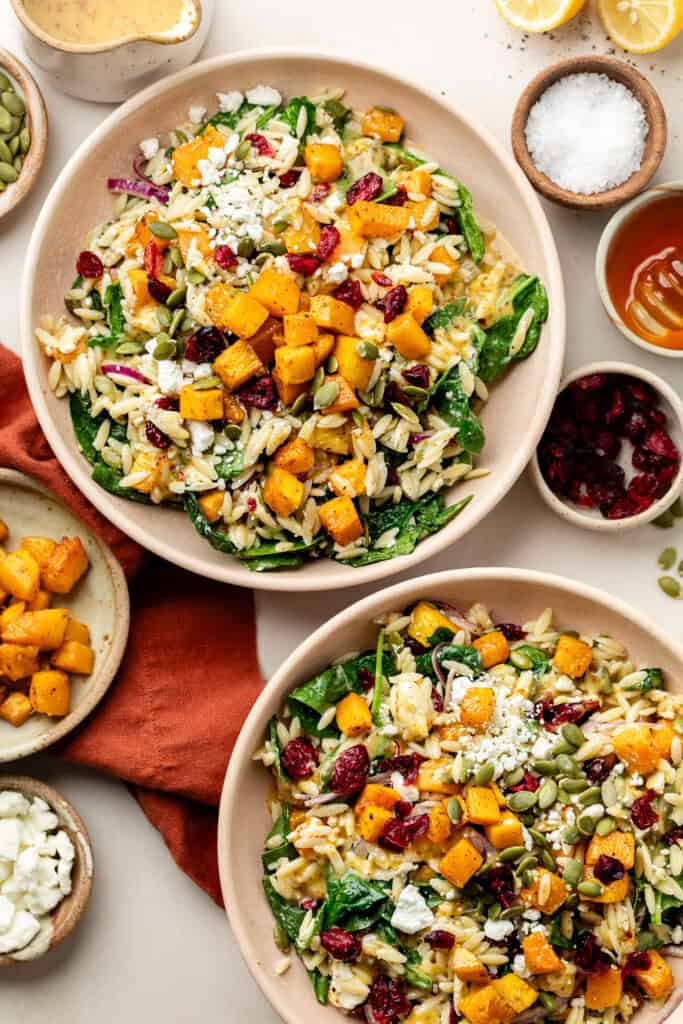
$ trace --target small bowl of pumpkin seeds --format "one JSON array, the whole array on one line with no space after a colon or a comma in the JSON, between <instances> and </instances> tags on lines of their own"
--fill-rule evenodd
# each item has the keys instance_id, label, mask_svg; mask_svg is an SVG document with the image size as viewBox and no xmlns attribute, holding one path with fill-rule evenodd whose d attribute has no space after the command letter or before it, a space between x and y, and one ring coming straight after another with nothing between
<instances>
[{"instance_id":1,"label":"small bowl of pumpkin seeds","mask_svg":"<svg viewBox=\"0 0 683 1024\"><path fill-rule=\"evenodd\" d=\"M33 77L25 66L6 50L0 48L0 219L18 205L27 195L38 177L45 155L48 133L47 113L42 95Z\"/></svg>"}]
</instances>

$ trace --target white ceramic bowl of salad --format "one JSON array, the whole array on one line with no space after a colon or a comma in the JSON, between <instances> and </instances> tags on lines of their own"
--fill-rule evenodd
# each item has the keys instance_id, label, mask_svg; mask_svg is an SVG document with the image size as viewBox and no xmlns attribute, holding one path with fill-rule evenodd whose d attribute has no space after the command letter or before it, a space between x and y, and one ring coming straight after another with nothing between
<instances>
[{"instance_id":1,"label":"white ceramic bowl of salad","mask_svg":"<svg viewBox=\"0 0 683 1024\"><path fill-rule=\"evenodd\" d=\"M54 188L32 235L23 300L27 379L37 414L59 459L90 501L128 534L164 558L209 577L262 589L314 590L356 585L399 572L454 543L481 520L508 491L530 458L550 412L564 351L564 299L556 250L539 201L510 158L462 115L421 89L363 64L310 54L264 52L210 60L148 89L111 116L71 159ZM113 210L109 188L124 193ZM65 299L74 317L60 323ZM383 109L389 97L397 113Z\"/></svg>"}]
</instances>

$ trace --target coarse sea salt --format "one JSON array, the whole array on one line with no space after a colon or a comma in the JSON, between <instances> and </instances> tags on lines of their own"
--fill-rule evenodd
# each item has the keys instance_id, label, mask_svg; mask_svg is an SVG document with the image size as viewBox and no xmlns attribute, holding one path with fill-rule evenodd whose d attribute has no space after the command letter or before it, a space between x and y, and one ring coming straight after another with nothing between
<instances>
[{"instance_id":1,"label":"coarse sea salt","mask_svg":"<svg viewBox=\"0 0 683 1024\"><path fill-rule=\"evenodd\" d=\"M648 132L648 122L642 105L628 88L603 74L582 73L563 77L545 91L530 111L526 127L527 145L535 166L560 187L578 194L595 194L618 186L630 178L641 166Z\"/></svg>"}]
</instances>

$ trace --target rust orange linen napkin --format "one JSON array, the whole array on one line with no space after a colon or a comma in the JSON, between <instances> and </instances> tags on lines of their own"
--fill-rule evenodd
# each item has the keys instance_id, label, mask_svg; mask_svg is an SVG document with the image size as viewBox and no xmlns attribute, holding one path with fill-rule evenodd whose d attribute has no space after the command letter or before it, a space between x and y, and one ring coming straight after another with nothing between
<instances>
[{"instance_id":1,"label":"rust orange linen napkin","mask_svg":"<svg viewBox=\"0 0 683 1024\"><path fill-rule=\"evenodd\" d=\"M256 634L252 593L206 580L152 557L101 516L69 480L52 453L30 406L19 359L0 345L0 464L33 476L57 495L75 514L109 544L124 568L131 591L131 627L128 645L119 673L107 696L79 730L60 746L59 751L67 760L105 771L127 781L151 823L159 830L178 865L220 904L221 900L216 859L217 805L227 763L242 722L263 685L256 658Z\"/></svg>"}]
</instances>

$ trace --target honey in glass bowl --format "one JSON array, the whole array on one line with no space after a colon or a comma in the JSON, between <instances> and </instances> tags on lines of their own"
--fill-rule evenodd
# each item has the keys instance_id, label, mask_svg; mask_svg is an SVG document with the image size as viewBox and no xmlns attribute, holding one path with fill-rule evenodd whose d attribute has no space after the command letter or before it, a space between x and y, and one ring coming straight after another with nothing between
<instances>
[{"instance_id":1,"label":"honey in glass bowl","mask_svg":"<svg viewBox=\"0 0 683 1024\"><path fill-rule=\"evenodd\" d=\"M644 340L655 346L683 351L683 191L672 191L636 209L620 227L611 242L606 261L606 283L615 310L627 327Z\"/></svg>"}]
</instances>

